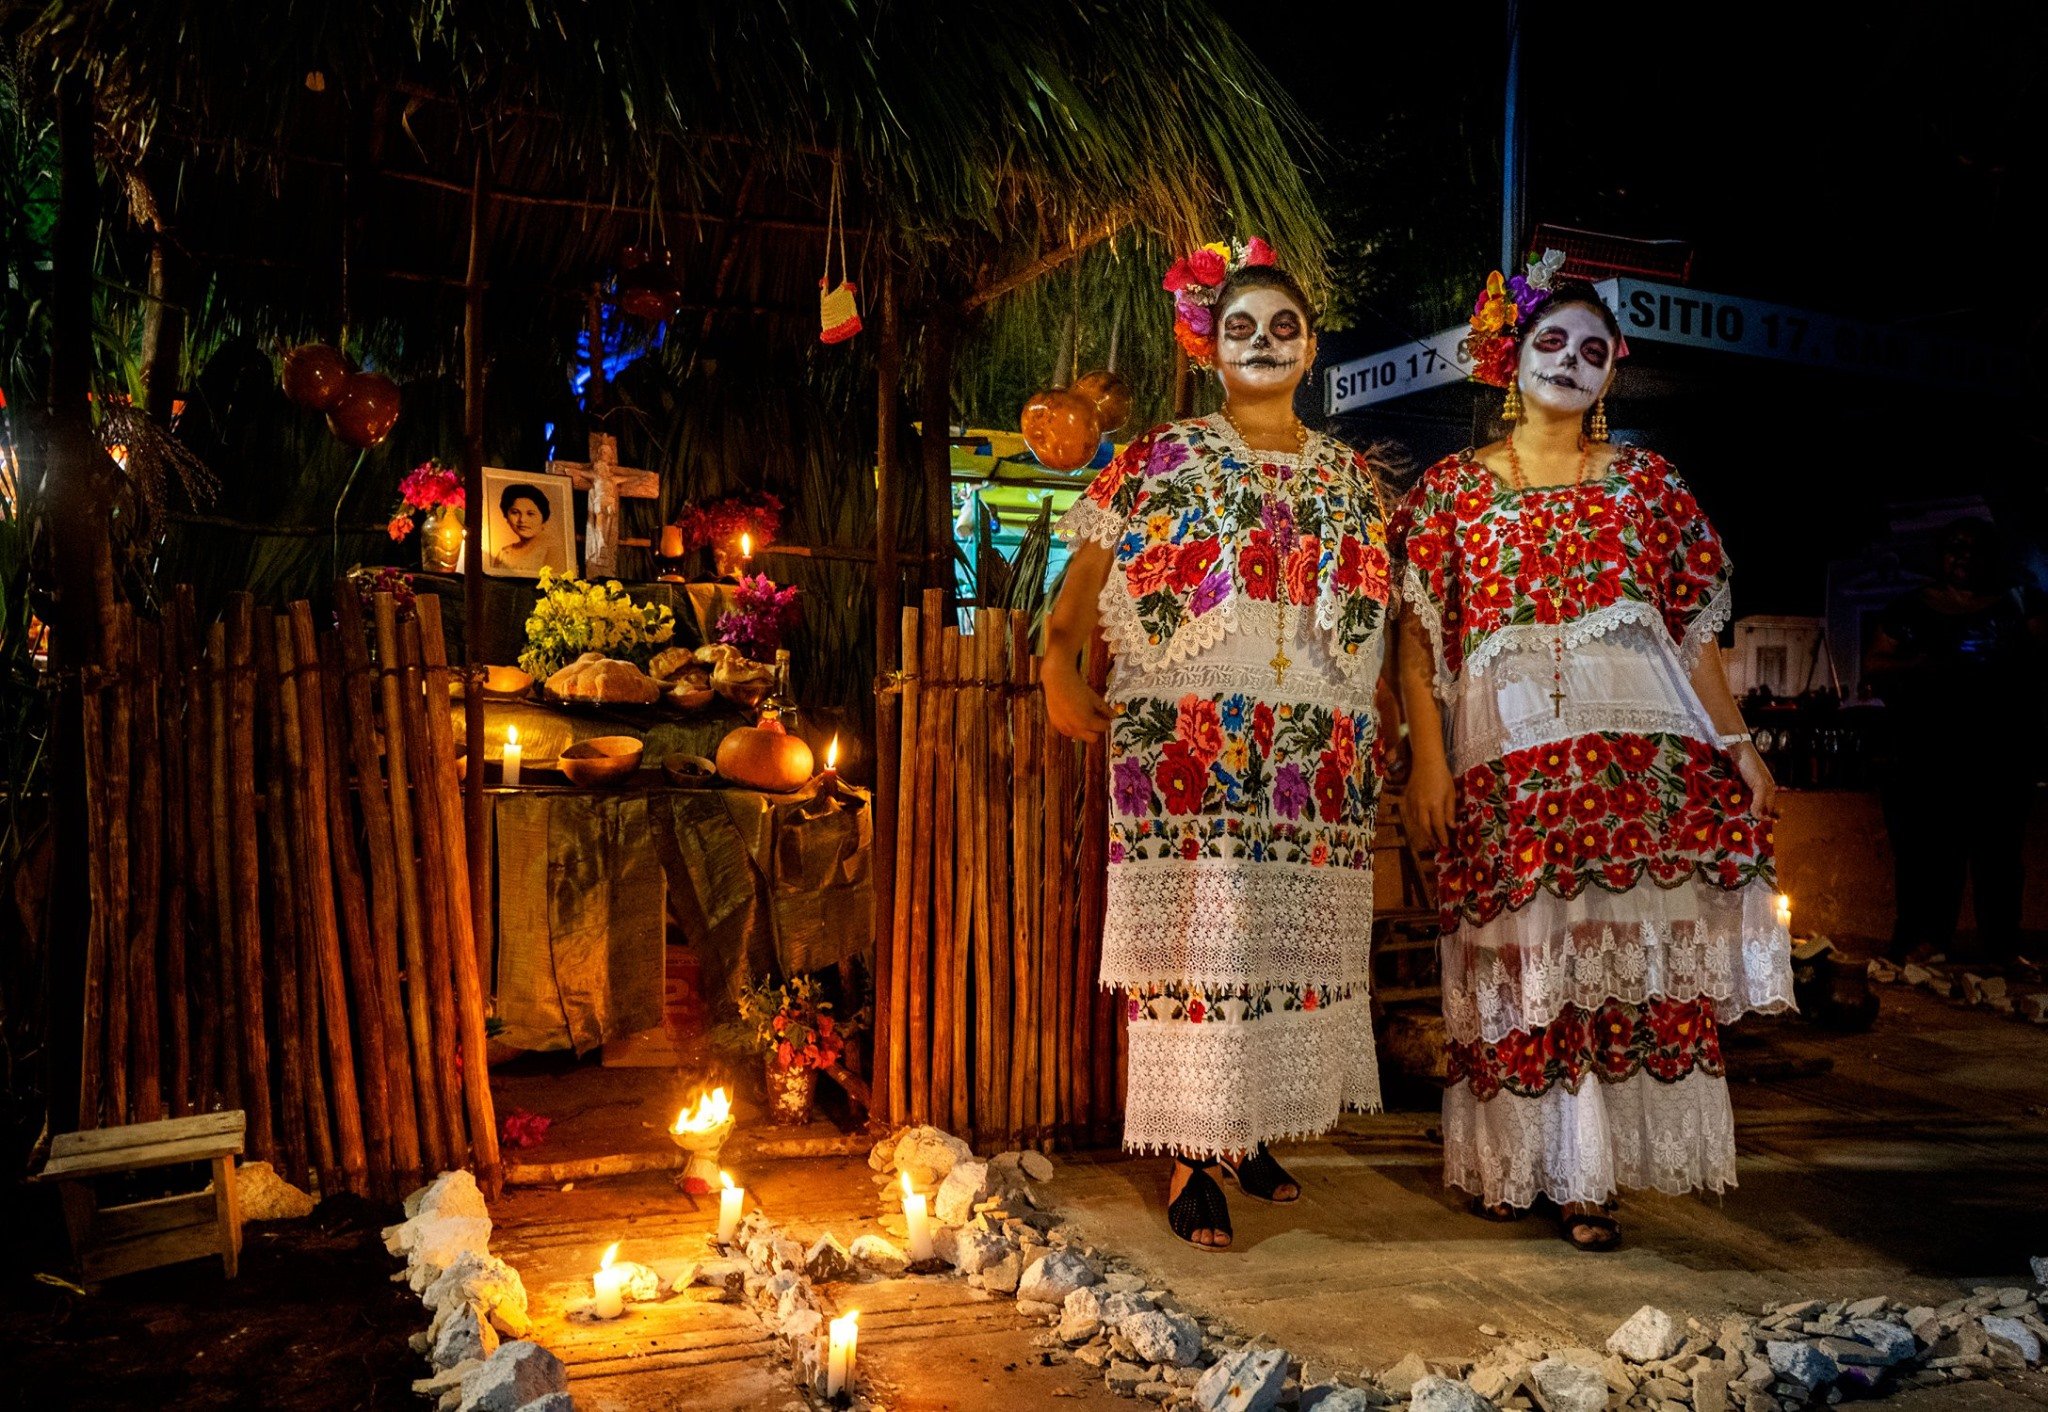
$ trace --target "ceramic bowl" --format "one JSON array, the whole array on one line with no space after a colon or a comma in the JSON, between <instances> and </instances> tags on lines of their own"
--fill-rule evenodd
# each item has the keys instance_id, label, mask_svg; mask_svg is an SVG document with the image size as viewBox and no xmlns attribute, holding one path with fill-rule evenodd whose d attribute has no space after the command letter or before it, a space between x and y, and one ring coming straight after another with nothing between
<instances>
[{"instance_id":1,"label":"ceramic bowl","mask_svg":"<svg viewBox=\"0 0 2048 1412\"><path fill-rule=\"evenodd\" d=\"M638 771L644 748L642 740L629 736L601 736L584 740L564 750L558 758L558 766L573 784L586 787L621 783Z\"/></svg>"},{"instance_id":2,"label":"ceramic bowl","mask_svg":"<svg viewBox=\"0 0 2048 1412\"><path fill-rule=\"evenodd\" d=\"M533 687L533 678L521 669L511 666L489 666L485 670L481 688L486 697L509 699L525 696Z\"/></svg>"},{"instance_id":3,"label":"ceramic bowl","mask_svg":"<svg viewBox=\"0 0 2048 1412\"><path fill-rule=\"evenodd\" d=\"M663 762L663 771L673 784L683 787L710 787L717 782L716 764L704 757L683 753L668 755Z\"/></svg>"}]
</instances>

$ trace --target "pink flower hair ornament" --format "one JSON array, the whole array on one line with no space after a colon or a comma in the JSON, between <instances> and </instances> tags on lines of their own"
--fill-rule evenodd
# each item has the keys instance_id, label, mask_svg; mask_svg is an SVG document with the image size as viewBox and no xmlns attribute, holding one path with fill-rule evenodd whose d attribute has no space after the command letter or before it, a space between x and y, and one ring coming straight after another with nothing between
<instances>
[{"instance_id":1,"label":"pink flower hair ornament","mask_svg":"<svg viewBox=\"0 0 2048 1412\"><path fill-rule=\"evenodd\" d=\"M1174 261L1162 280L1162 288L1174 296L1176 341L1193 364L1206 368L1213 363L1215 352L1215 304L1228 277L1241 269L1276 264L1273 249L1260 237L1245 242L1219 241L1208 243Z\"/></svg>"}]
</instances>

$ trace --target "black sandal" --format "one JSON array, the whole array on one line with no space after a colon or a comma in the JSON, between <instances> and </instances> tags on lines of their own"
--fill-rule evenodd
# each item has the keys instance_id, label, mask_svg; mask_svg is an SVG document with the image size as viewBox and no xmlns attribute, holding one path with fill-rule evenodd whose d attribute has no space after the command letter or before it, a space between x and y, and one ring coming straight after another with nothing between
<instances>
[{"instance_id":1,"label":"black sandal","mask_svg":"<svg viewBox=\"0 0 2048 1412\"><path fill-rule=\"evenodd\" d=\"M1300 1198L1300 1185L1272 1156L1265 1145L1261 1144L1236 1164L1221 1161L1222 1168L1231 1174L1247 1196L1274 1204L1290 1204ZM1273 1195L1283 1185L1295 1186L1295 1195L1283 1198Z\"/></svg>"},{"instance_id":2,"label":"black sandal","mask_svg":"<svg viewBox=\"0 0 2048 1412\"><path fill-rule=\"evenodd\" d=\"M1166 1211L1169 1227L1178 1238L1196 1249L1211 1252L1227 1250L1229 1245L1202 1244L1193 1238L1197 1230L1217 1231L1234 1238L1227 1202L1223 1190L1204 1169L1209 1164L1176 1154L1173 1161L1189 1170L1189 1176L1180 1194L1169 1203Z\"/></svg>"},{"instance_id":3,"label":"black sandal","mask_svg":"<svg viewBox=\"0 0 2048 1412\"><path fill-rule=\"evenodd\" d=\"M1528 1214L1528 1208L1516 1208L1504 1202L1491 1205L1484 1202L1483 1198L1475 1195L1470 1199L1468 1207L1471 1214L1488 1221L1498 1223L1508 1223L1520 1221Z\"/></svg>"},{"instance_id":4,"label":"black sandal","mask_svg":"<svg viewBox=\"0 0 2048 1412\"><path fill-rule=\"evenodd\" d=\"M1606 1253L1618 1249L1621 1244L1621 1233L1618 1221L1602 1213L1573 1213L1560 1210L1561 1237L1576 1249L1590 1253ZM1582 1230L1593 1232L1591 1238L1583 1238L1577 1233Z\"/></svg>"}]
</instances>

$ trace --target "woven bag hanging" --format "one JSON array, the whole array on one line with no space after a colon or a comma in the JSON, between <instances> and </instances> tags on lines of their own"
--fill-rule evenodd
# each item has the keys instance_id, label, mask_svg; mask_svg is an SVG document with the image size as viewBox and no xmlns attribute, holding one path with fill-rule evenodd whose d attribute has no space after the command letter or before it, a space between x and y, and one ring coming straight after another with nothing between
<instances>
[{"instance_id":1,"label":"woven bag hanging","mask_svg":"<svg viewBox=\"0 0 2048 1412\"><path fill-rule=\"evenodd\" d=\"M828 226L824 270L820 283L821 341L828 344L844 342L859 333L862 327L856 296L856 285L846 276L850 273L845 250L845 234L839 164L834 160L828 214ZM835 286L830 283L832 246L835 227L838 241L841 281Z\"/></svg>"}]
</instances>

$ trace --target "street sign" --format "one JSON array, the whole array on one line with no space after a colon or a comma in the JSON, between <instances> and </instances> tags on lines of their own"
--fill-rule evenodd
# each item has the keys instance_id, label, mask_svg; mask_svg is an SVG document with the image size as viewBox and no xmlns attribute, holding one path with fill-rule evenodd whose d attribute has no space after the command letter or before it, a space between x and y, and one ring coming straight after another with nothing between
<instances>
[{"instance_id":1,"label":"street sign","mask_svg":"<svg viewBox=\"0 0 2048 1412\"><path fill-rule=\"evenodd\" d=\"M1371 357L1348 361L1330 368L1327 380L1326 411L1335 414L1395 398L1424 388L1466 379L1472 365L1461 349L1469 329L1463 324L1423 340L1418 340Z\"/></svg>"}]
</instances>

